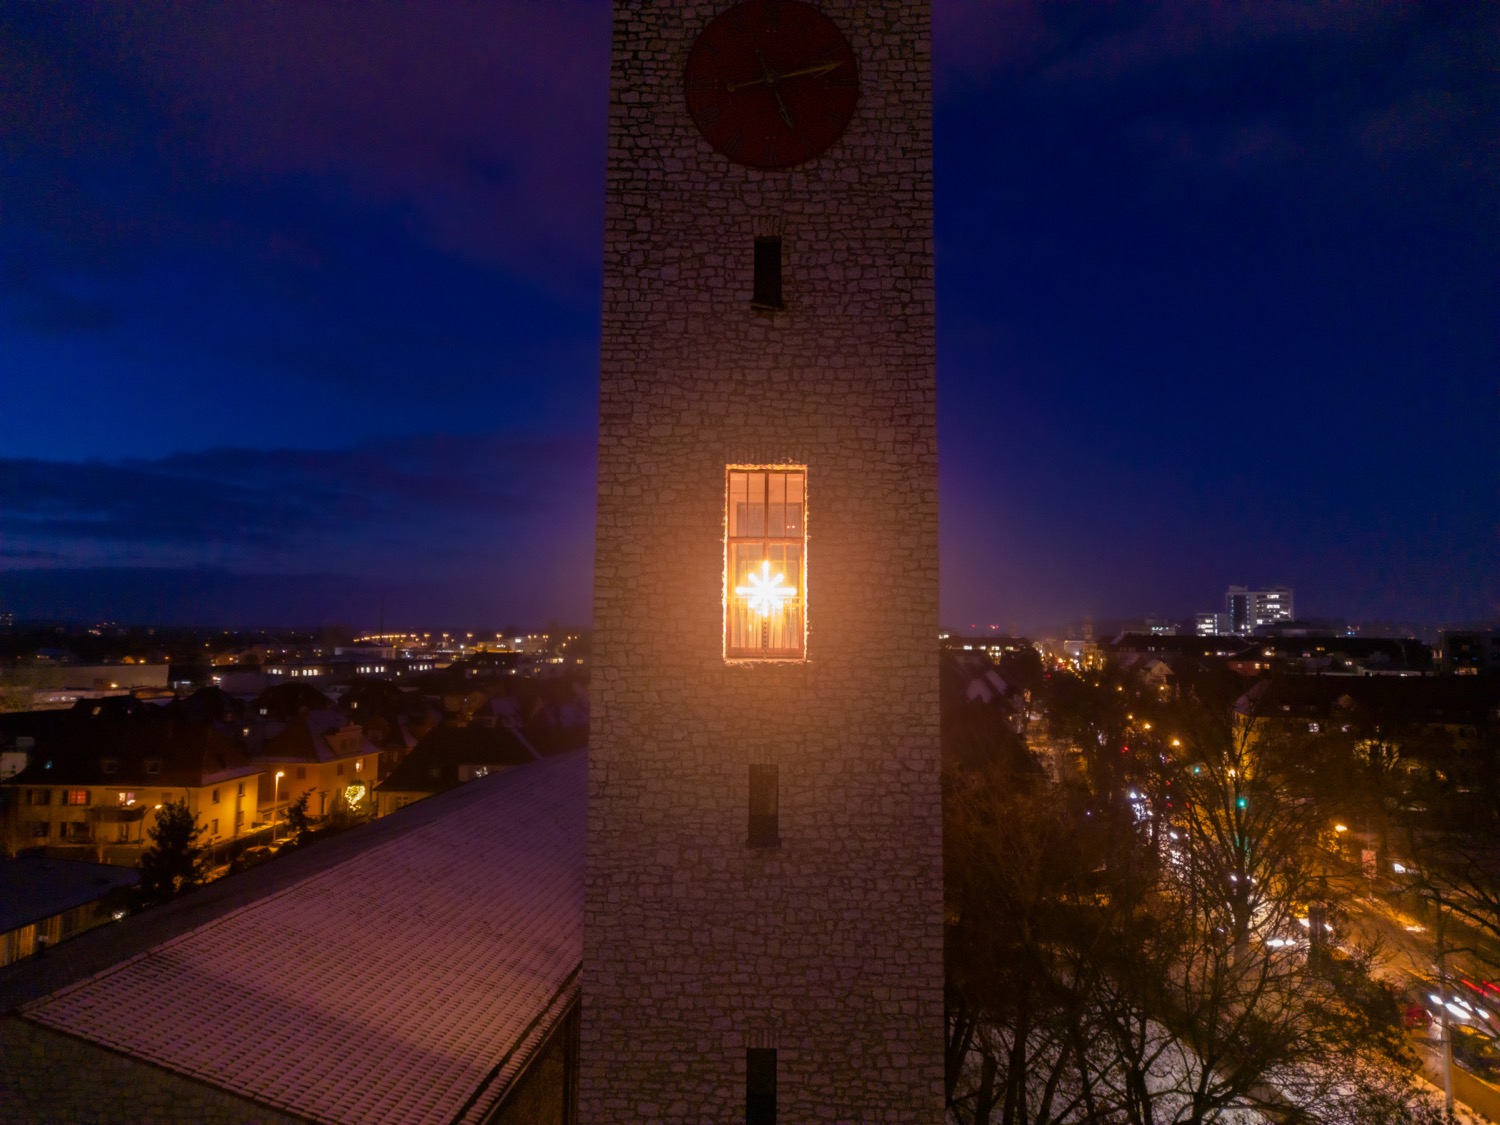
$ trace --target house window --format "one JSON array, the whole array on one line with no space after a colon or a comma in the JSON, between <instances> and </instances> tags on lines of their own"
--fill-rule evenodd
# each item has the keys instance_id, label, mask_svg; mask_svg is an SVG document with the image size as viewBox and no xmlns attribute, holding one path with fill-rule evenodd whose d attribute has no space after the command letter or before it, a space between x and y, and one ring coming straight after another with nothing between
<instances>
[{"instance_id":1,"label":"house window","mask_svg":"<svg viewBox=\"0 0 1500 1125\"><path fill-rule=\"evenodd\" d=\"M119 759L112 757L101 759L101 772L105 774L114 774L118 772L119 768Z\"/></svg>"},{"instance_id":2,"label":"house window","mask_svg":"<svg viewBox=\"0 0 1500 1125\"><path fill-rule=\"evenodd\" d=\"M129 842L130 838L130 821L122 821L117 824L116 835L116 842L123 843Z\"/></svg>"},{"instance_id":3,"label":"house window","mask_svg":"<svg viewBox=\"0 0 1500 1125\"><path fill-rule=\"evenodd\" d=\"M727 469L725 600L725 656L731 658L800 659L804 654L805 567L804 563L806 470L802 468L731 468Z\"/></svg>"},{"instance_id":4,"label":"house window","mask_svg":"<svg viewBox=\"0 0 1500 1125\"><path fill-rule=\"evenodd\" d=\"M63 826L67 838L73 840L87 840L89 835L88 823L84 821L70 821Z\"/></svg>"},{"instance_id":5,"label":"house window","mask_svg":"<svg viewBox=\"0 0 1500 1125\"><path fill-rule=\"evenodd\" d=\"M146 772L153 775L161 772L162 766L162 760L158 758L151 758L146 760L145 765Z\"/></svg>"},{"instance_id":6,"label":"house window","mask_svg":"<svg viewBox=\"0 0 1500 1125\"><path fill-rule=\"evenodd\" d=\"M220 803L220 790L217 788L213 788L211 796L211 802L215 804Z\"/></svg>"},{"instance_id":7,"label":"house window","mask_svg":"<svg viewBox=\"0 0 1500 1125\"><path fill-rule=\"evenodd\" d=\"M244 821L244 812L242 809L236 811L235 818L235 824L236 830L240 829L243 825Z\"/></svg>"},{"instance_id":8,"label":"house window","mask_svg":"<svg viewBox=\"0 0 1500 1125\"><path fill-rule=\"evenodd\" d=\"M356 772L362 771L362 759L356 759L354 766Z\"/></svg>"},{"instance_id":9,"label":"house window","mask_svg":"<svg viewBox=\"0 0 1500 1125\"><path fill-rule=\"evenodd\" d=\"M120 806L127 807L133 805L136 800L136 795L134 791L121 791L117 793L117 802Z\"/></svg>"},{"instance_id":10,"label":"house window","mask_svg":"<svg viewBox=\"0 0 1500 1125\"><path fill-rule=\"evenodd\" d=\"M51 804L51 789L31 789L27 791L27 804L35 806L46 806Z\"/></svg>"},{"instance_id":11,"label":"house window","mask_svg":"<svg viewBox=\"0 0 1500 1125\"><path fill-rule=\"evenodd\" d=\"M217 817L210 820L210 837L216 837L219 835L219 821Z\"/></svg>"},{"instance_id":12,"label":"house window","mask_svg":"<svg viewBox=\"0 0 1500 1125\"><path fill-rule=\"evenodd\" d=\"M242 782L237 785L237 797L243 798L245 791L245 784Z\"/></svg>"},{"instance_id":13,"label":"house window","mask_svg":"<svg viewBox=\"0 0 1500 1125\"><path fill-rule=\"evenodd\" d=\"M749 770L748 843L751 848L773 848L779 846L778 801L778 765L750 765Z\"/></svg>"},{"instance_id":14,"label":"house window","mask_svg":"<svg viewBox=\"0 0 1500 1125\"><path fill-rule=\"evenodd\" d=\"M299 780L306 780L306 767L302 766L296 767L296 778Z\"/></svg>"},{"instance_id":15,"label":"house window","mask_svg":"<svg viewBox=\"0 0 1500 1125\"><path fill-rule=\"evenodd\" d=\"M65 804L69 806L87 806L91 804L90 793L87 789L65 790Z\"/></svg>"},{"instance_id":16,"label":"house window","mask_svg":"<svg viewBox=\"0 0 1500 1125\"><path fill-rule=\"evenodd\" d=\"M336 775L341 777L344 773L344 763L340 762L336 764Z\"/></svg>"},{"instance_id":17,"label":"house window","mask_svg":"<svg viewBox=\"0 0 1500 1125\"><path fill-rule=\"evenodd\" d=\"M754 275L752 297L752 308L765 310L780 310L784 308L782 289L782 238L777 237L757 237L754 241Z\"/></svg>"},{"instance_id":18,"label":"house window","mask_svg":"<svg viewBox=\"0 0 1500 1125\"><path fill-rule=\"evenodd\" d=\"M777 1052L776 1048L747 1048L746 1053L746 1108L745 1119L746 1125L777 1125Z\"/></svg>"},{"instance_id":19,"label":"house window","mask_svg":"<svg viewBox=\"0 0 1500 1125\"><path fill-rule=\"evenodd\" d=\"M30 825L30 835L34 838L48 838L50 835L51 823L46 821L33 821Z\"/></svg>"}]
</instances>

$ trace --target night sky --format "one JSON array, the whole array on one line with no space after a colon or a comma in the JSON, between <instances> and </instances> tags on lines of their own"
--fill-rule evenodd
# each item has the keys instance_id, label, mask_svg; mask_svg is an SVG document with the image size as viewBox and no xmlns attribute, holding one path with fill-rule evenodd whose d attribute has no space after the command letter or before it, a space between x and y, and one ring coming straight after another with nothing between
<instances>
[{"instance_id":1,"label":"night sky","mask_svg":"<svg viewBox=\"0 0 1500 1125\"><path fill-rule=\"evenodd\" d=\"M42 3L0 2L0 608L29 616L171 623L376 625L389 627L585 623L589 615L609 4L602 0L404 6L294 2L205 5ZM1015 3L937 0L934 27L944 625L1044 629L1074 620L1220 609L1227 584L1293 585L1300 615L1439 623L1499 616L1500 5L1492 3Z\"/></svg>"}]
</instances>

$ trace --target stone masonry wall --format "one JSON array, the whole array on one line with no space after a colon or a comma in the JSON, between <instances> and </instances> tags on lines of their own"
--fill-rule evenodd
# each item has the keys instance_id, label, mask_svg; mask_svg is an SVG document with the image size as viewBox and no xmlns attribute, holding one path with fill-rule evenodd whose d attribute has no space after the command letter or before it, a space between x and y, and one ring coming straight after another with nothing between
<instances>
[{"instance_id":1,"label":"stone masonry wall","mask_svg":"<svg viewBox=\"0 0 1500 1125\"><path fill-rule=\"evenodd\" d=\"M727 3L698 0L616 0L612 73L605 262L580 1120L587 1123L743 1121L746 1047L776 1047L782 1122L942 1122L942 876L936 643L938 579L929 33L928 3L908 0L826 0L820 6L848 36L862 67L859 105L843 137L812 163L773 173L733 165L702 140L683 106L682 71L694 37ZM728 464L807 465L807 660L797 663L731 663L723 658L724 467ZM746 847L749 763L779 766L781 848ZM785 313L750 309L754 235L769 231L784 236Z\"/></svg>"}]
</instances>

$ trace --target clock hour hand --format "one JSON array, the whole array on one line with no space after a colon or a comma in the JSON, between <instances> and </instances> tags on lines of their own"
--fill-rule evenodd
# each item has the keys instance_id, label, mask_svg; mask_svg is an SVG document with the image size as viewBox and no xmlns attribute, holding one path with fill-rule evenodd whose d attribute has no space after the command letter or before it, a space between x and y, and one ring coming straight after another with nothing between
<instances>
[{"instance_id":1,"label":"clock hour hand","mask_svg":"<svg viewBox=\"0 0 1500 1125\"><path fill-rule=\"evenodd\" d=\"M756 59L762 71L763 80L770 91L777 105L779 114L788 128L792 128L792 119L788 108L777 87L782 76L770 68L765 62L761 53L757 50Z\"/></svg>"}]
</instances>

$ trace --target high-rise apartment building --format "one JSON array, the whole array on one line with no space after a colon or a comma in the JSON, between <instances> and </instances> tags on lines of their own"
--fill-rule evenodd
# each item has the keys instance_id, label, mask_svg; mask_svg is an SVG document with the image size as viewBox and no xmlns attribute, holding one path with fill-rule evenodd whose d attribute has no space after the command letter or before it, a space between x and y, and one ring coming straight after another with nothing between
<instances>
[{"instance_id":1,"label":"high-rise apartment building","mask_svg":"<svg viewBox=\"0 0 1500 1125\"><path fill-rule=\"evenodd\" d=\"M1243 586L1229 586L1224 604L1230 633L1248 635L1259 626L1295 619L1293 589L1281 586L1258 590L1253 590Z\"/></svg>"},{"instance_id":2,"label":"high-rise apartment building","mask_svg":"<svg viewBox=\"0 0 1500 1125\"><path fill-rule=\"evenodd\" d=\"M929 4L915 0L616 0L608 163L580 1104L583 1122L943 1122L942 869L938 723L937 522Z\"/></svg>"}]
</instances>

